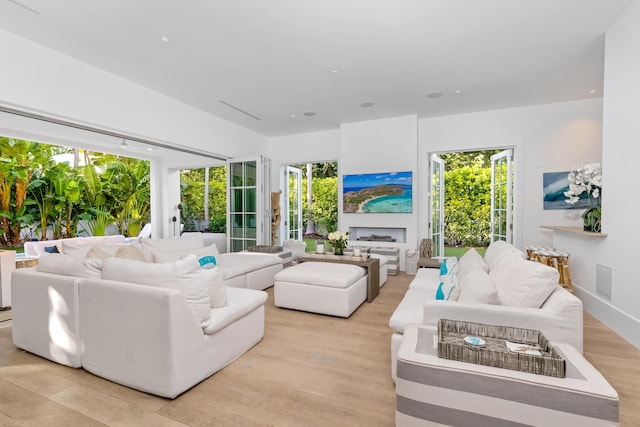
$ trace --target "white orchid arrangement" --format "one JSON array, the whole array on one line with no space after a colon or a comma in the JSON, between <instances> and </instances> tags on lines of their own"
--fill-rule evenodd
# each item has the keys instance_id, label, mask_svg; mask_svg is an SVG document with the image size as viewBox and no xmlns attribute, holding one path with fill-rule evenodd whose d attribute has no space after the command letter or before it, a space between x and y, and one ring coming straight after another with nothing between
<instances>
[{"instance_id":1,"label":"white orchid arrangement","mask_svg":"<svg viewBox=\"0 0 640 427\"><path fill-rule=\"evenodd\" d=\"M586 192L593 208L601 206L602 169L600 163L588 163L574 166L574 170L570 172L568 176L569 184L569 190L563 194L568 198L564 201L574 206L580 199L580 195Z\"/></svg>"}]
</instances>

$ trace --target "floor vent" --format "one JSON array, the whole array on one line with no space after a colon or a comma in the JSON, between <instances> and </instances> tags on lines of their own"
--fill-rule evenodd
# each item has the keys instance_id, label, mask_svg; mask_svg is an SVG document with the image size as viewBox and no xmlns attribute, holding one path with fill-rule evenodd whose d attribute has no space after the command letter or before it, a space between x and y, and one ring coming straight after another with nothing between
<instances>
[{"instance_id":1,"label":"floor vent","mask_svg":"<svg viewBox=\"0 0 640 427\"><path fill-rule=\"evenodd\" d=\"M612 268L598 263L596 263L596 294L599 296L611 301L612 293Z\"/></svg>"}]
</instances>

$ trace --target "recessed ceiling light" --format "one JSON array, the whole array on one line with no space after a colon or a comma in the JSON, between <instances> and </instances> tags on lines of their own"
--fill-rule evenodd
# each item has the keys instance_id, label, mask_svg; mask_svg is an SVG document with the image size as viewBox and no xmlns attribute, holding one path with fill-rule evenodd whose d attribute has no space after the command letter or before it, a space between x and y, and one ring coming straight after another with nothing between
<instances>
[{"instance_id":1,"label":"recessed ceiling light","mask_svg":"<svg viewBox=\"0 0 640 427\"><path fill-rule=\"evenodd\" d=\"M296 118L296 116L297 115L293 114L290 116L292 119Z\"/></svg>"},{"instance_id":2,"label":"recessed ceiling light","mask_svg":"<svg viewBox=\"0 0 640 427\"><path fill-rule=\"evenodd\" d=\"M373 107L375 104L372 102L365 102L360 104L360 107L365 108Z\"/></svg>"},{"instance_id":3,"label":"recessed ceiling light","mask_svg":"<svg viewBox=\"0 0 640 427\"><path fill-rule=\"evenodd\" d=\"M459 89L458 88L455 92L456 94L460 94L462 91Z\"/></svg>"},{"instance_id":4,"label":"recessed ceiling light","mask_svg":"<svg viewBox=\"0 0 640 427\"><path fill-rule=\"evenodd\" d=\"M161 41L166 42L170 41L168 40L170 39L166 36L162 36L161 39Z\"/></svg>"},{"instance_id":5,"label":"recessed ceiling light","mask_svg":"<svg viewBox=\"0 0 640 427\"><path fill-rule=\"evenodd\" d=\"M149 151L153 151L153 148L149 147L145 150Z\"/></svg>"},{"instance_id":6,"label":"recessed ceiling light","mask_svg":"<svg viewBox=\"0 0 640 427\"><path fill-rule=\"evenodd\" d=\"M316 113L311 111L307 111L309 112L304 112L303 115L307 117L312 117L316 115Z\"/></svg>"},{"instance_id":7,"label":"recessed ceiling light","mask_svg":"<svg viewBox=\"0 0 640 427\"><path fill-rule=\"evenodd\" d=\"M588 92L592 94L596 93L596 90L595 89L592 89Z\"/></svg>"},{"instance_id":8,"label":"recessed ceiling light","mask_svg":"<svg viewBox=\"0 0 640 427\"><path fill-rule=\"evenodd\" d=\"M333 73L337 73L340 71L337 69L333 69L332 71Z\"/></svg>"},{"instance_id":9,"label":"recessed ceiling light","mask_svg":"<svg viewBox=\"0 0 640 427\"><path fill-rule=\"evenodd\" d=\"M431 92L426 95L427 98L433 99L441 97L444 94L441 92L434 91L436 92Z\"/></svg>"}]
</instances>

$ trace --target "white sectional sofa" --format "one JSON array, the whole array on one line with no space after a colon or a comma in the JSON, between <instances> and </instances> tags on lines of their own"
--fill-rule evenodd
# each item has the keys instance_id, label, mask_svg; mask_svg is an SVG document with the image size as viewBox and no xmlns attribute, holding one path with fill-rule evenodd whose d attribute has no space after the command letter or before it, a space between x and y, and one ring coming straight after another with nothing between
<instances>
[{"instance_id":1,"label":"white sectional sofa","mask_svg":"<svg viewBox=\"0 0 640 427\"><path fill-rule=\"evenodd\" d=\"M37 267L15 270L12 275L13 319L13 341L16 346L62 364L74 367L82 367L95 374L133 388L165 397L173 398L230 363L260 341L264 334L264 305L268 294L257 289L242 289L248 286L260 288L272 286L274 273L282 269L282 261L278 256L250 254L216 254L221 266L211 269L202 268L216 247L204 247L201 237L191 236L186 238L149 241L131 245L89 245L73 254L42 254ZM224 263L228 257L236 264L227 265L233 286L222 280ZM133 254L139 259L128 259L121 256ZM159 263L147 262L154 257Z\"/></svg>"},{"instance_id":2,"label":"white sectional sofa","mask_svg":"<svg viewBox=\"0 0 640 427\"><path fill-rule=\"evenodd\" d=\"M500 240L488 246L484 259L473 249L458 260L448 258L444 268L449 270L443 276L438 269L420 268L404 297L391 317L389 323L394 332L391 338L391 365L392 375L395 380L397 354L401 343L405 327L410 324L422 324L437 327L438 320L442 318L541 330L551 341L569 343L582 354L583 348L583 310L581 301L558 284L558 273L555 269L527 260L526 255L516 248ZM443 295L449 299L437 300L436 295L440 283L444 284Z\"/></svg>"}]
</instances>

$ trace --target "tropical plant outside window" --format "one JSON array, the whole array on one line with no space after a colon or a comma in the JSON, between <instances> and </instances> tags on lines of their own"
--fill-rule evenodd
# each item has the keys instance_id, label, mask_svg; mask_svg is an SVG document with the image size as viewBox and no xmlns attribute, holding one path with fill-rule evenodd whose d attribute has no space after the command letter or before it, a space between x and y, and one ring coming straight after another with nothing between
<instances>
[{"instance_id":1,"label":"tropical plant outside window","mask_svg":"<svg viewBox=\"0 0 640 427\"><path fill-rule=\"evenodd\" d=\"M180 176L181 184L181 222L184 226L184 231L208 231L216 233L226 233L226 166L181 170Z\"/></svg>"},{"instance_id":2,"label":"tropical plant outside window","mask_svg":"<svg viewBox=\"0 0 640 427\"><path fill-rule=\"evenodd\" d=\"M37 239L41 240L65 238L80 235L105 235L108 227L113 224L122 235L137 236L142 226L150 217L150 189L149 174L150 166L148 161L67 148L37 142L0 137L0 245L7 247L19 247L24 240ZM68 161L60 160L60 155L66 155L74 160Z\"/></svg>"}]
</instances>

